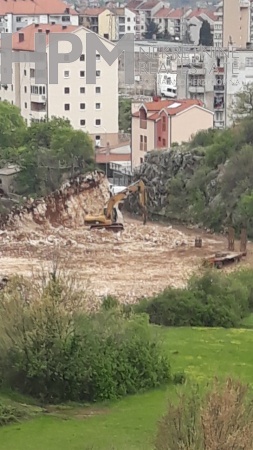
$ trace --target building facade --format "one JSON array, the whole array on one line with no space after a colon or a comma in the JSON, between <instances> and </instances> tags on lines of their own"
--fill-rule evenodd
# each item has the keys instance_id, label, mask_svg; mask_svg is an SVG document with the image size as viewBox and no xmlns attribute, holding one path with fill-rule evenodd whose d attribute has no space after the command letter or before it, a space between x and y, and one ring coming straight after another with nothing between
<instances>
[{"instance_id":1,"label":"building facade","mask_svg":"<svg viewBox=\"0 0 253 450\"><path fill-rule=\"evenodd\" d=\"M251 41L251 29L253 36L252 19L252 4L250 0L224 0L219 3L215 12L216 19L214 27L214 47L227 47L230 45L241 48L246 48L247 44Z\"/></svg>"},{"instance_id":2,"label":"building facade","mask_svg":"<svg viewBox=\"0 0 253 450\"><path fill-rule=\"evenodd\" d=\"M48 40L48 34L63 32L76 34L81 39L83 46L83 53L77 61L65 64L59 64L58 71L58 84L35 85L35 64L30 62L20 63L13 63L13 74L12 85L1 86L0 95L0 100L6 100L19 107L22 115L28 124L34 121L44 120L53 116L67 118L75 129L88 132L97 146L115 145L118 143L118 60L109 66L104 59L97 53L96 77L96 85L86 84L86 59L85 55L86 41L88 30L83 27L52 25L31 25L13 35L13 50L20 51L34 51L34 37L36 32L45 32ZM69 42L59 42L59 53L69 53L72 47ZM113 50L113 43L101 38L103 43L109 50ZM47 45L47 57L49 61L49 49Z\"/></svg>"},{"instance_id":3,"label":"building facade","mask_svg":"<svg viewBox=\"0 0 253 450\"><path fill-rule=\"evenodd\" d=\"M78 26L79 24L79 20L78 15L74 8L60 0L2 0L0 3L0 32L14 33L29 25L34 23L51 24L73 25Z\"/></svg>"},{"instance_id":4,"label":"building facade","mask_svg":"<svg viewBox=\"0 0 253 450\"><path fill-rule=\"evenodd\" d=\"M197 100L160 100L158 97L156 100L148 103L144 103L140 105L138 111L133 110L132 115L132 167L134 168L140 165L144 160L145 154L149 151L169 148L174 142L179 144L189 141L195 133L201 130L206 130L213 127L213 113L203 107L202 103Z\"/></svg>"}]
</instances>

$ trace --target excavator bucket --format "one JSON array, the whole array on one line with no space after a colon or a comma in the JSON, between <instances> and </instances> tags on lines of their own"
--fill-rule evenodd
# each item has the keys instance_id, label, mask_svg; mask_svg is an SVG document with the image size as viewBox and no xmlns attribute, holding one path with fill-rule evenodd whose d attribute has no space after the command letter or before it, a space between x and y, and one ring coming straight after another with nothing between
<instances>
[{"instance_id":1,"label":"excavator bucket","mask_svg":"<svg viewBox=\"0 0 253 450\"><path fill-rule=\"evenodd\" d=\"M97 229L103 229L108 230L113 232L117 232L125 230L123 224L118 223L114 223L112 224L107 225L105 224L94 224L90 226L90 230Z\"/></svg>"}]
</instances>

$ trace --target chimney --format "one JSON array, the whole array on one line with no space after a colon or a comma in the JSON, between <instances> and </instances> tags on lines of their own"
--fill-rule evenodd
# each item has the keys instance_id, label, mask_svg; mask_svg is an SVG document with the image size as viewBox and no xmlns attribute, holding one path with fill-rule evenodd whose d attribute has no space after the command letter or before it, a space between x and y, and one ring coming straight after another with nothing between
<instances>
[{"instance_id":1,"label":"chimney","mask_svg":"<svg viewBox=\"0 0 253 450\"><path fill-rule=\"evenodd\" d=\"M35 26L36 28L40 26L39 25L38 23L35 23Z\"/></svg>"},{"instance_id":2,"label":"chimney","mask_svg":"<svg viewBox=\"0 0 253 450\"><path fill-rule=\"evenodd\" d=\"M70 13L70 9L68 8L66 8L65 11L68 15Z\"/></svg>"},{"instance_id":3,"label":"chimney","mask_svg":"<svg viewBox=\"0 0 253 450\"><path fill-rule=\"evenodd\" d=\"M19 42L23 42L24 40L24 33L19 33Z\"/></svg>"},{"instance_id":4,"label":"chimney","mask_svg":"<svg viewBox=\"0 0 253 450\"><path fill-rule=\"evenodd\" d=\"M42 30L43 29L38 29L38 33L39 31L41 34Z\"/></svg>"},{"instance_id":5,"label":"chimney","mask_svg":"<svg viewBox=\"0 0 253 450\"><path fill-rule=\"evenodd\" d=\"M49 34L50 32L50 30L48 29L46 29L46 34Z\"/></svg>"},{"instance_id":6,"label":"chimney","mask_svg":"<svg viewBox=\"0 0 253 450\"><path fill-rule=\"evenodd\" d=\"M160 97L156 96L154 96L153 99L154 102L157 102L161 100Z\"/></svg>"}]
</instances>

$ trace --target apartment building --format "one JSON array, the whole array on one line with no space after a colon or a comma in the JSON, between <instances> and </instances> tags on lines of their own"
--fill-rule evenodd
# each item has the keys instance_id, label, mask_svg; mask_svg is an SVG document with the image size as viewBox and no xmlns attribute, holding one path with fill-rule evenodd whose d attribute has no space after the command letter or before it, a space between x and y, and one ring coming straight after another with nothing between
<instances>
[{"instance_id":1,"label":"apartment building","mask_svg":"<svg viewBox=\"0 0 253 450\"><path fill-rule=\"evenodd\" d=\"M192 43L195 45L199 45L200 34L200 30L203 24L203 21L207 21L210 25L211 31L213 34L214 30L214 26L216 18L213 11L210 10L205 8L198 8L191 11L191 12L187 17L187 22L188 28L190 32Z\"/></svg>"},{"instance_id":2,"label":"apartment building","mask_svg":"<svg viewBox=\"0 0 253 450\"><path fill-rule=\"evenodd\" d=\"M0 93L0 100L6 100L20 108L22 115L28 124L34 121L38 121L55 116L68 118L74 128L89 133L98 146L114 145L118 144L118 60L109 66L104 59L97 53L97 80L95 85L86 85L86 59L85 54L87 33L92 32L83 27L33 24L13 34L13 50L34 52L34 45L35 33L46 33L48 43L49 33L74 33L81 39L83 46L83 53L77 61L70 63L59 64L58 75L58 84L35 85L35 64L30 62L20 63L13 63L13 76L12 85L1 86ZM59 53L67 53L71 51L72 45L67 42L59 42ZM113 44L105 39L100 39L109 50L113 50ZM47 56L50 49L47 45Z\"/></svg>"},{"instance_id":3,"label":"apartment building","mask_svg":"<svg viewBox=\"0 0 253 450\"><path fill-rule=\"evenodd\" d=\"M213 112L204 108L202 103L198 100L161 100L157 97L155 101L144 103L140 105L138 111L132 111L132 168L139 166L144 160L145 154L149 151L169 148L174 143L182 143L190 140L192 136L201 130L206 130L213 127Z\"/></svg>"},{"instance_id":4,"label":"apartment building","mask_svg":"<svg viewBox=\"0 0 253 450\"><path fill-rule=\"evenodd\" d=\"M188 64L184 63L178 66L177 77L177 88L178 96L183 96L186 98L202 100L206 108L214 112L214 128L221 128L230 127L233 123L233 117L232 112L235 99L235 94L243 89L245 84L253 83L253 54L252 50L244 49L231 49L227 51L215 54L209 53L204 53L195 63Z\"/></svg>"},{"instance_id":5,"label":"apartment building","mask_svg":"<svg viewBox=\"0 0 253 450\"><path fill-rule=\"evenodd\" d=\"M125 34L129 33L136 34L136 16L135 12L127 8L123 7L122 8L116 7L109 8L107 7L101 7L97 8L86 8L80 12L80 23L91 30L103 37L112 41L116 41L122 38Z\"/></svg>"},{"instance_id":6,"label":"apartment building","mask_svg":"<svg viewBox=\"0 0 253 450\"><path fill-rule=\"evenodd\" d=\"M216 20L214 26L214 47L226 47L230 44L236 47L246 48L247 44L251 39L251 34L253 38L252 19L251 21L252 13L252 4L250 0L224 0L219 3L215 12ZM252 34L250 33L252 28Z\"/></svg>"},{"instance_id":7,"label":"apartment building","mask_svg":"<svg viewBox=\"0 0 253 450\"><path fill-rule=\"evenodd\" d=\"M33 23L51 24L53 23L58 24L78 26L79 21L77 12L71 6L60 0L1 0L0 5L0 32L6 32L13 33Z\"/></svg>"}]
</instances>

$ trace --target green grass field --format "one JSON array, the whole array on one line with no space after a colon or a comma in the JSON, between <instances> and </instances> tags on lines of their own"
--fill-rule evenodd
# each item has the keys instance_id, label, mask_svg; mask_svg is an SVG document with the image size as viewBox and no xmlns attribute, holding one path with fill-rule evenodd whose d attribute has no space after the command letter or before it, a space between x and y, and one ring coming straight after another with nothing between
<instances>
[{"instance_id":1,"label":"green grass field","mask_svg":"<svg viewBox=\"0 0 253 450\"><path fill-rule=\"evenodd\" d=\"M71 406L53 409L49 414L41 415L23 423L0 428L0 450L107 450L147 450L152 449L152 439L154 435L157 420L162 415L168 398L176 395L176 388L171 386L165 389L127 398L110 405L100 405L95 408L80 406ZM216 375L222 377L231 376L253 384L253 354L252 350L253 338L253 330L247 329L232 330L214 329L198 329L183 328L179 329L167 329L159 330L167 351L170 356L173 371L185 371L188 379L201 383L211 379Z\"/></svg>"}]
</instances>

